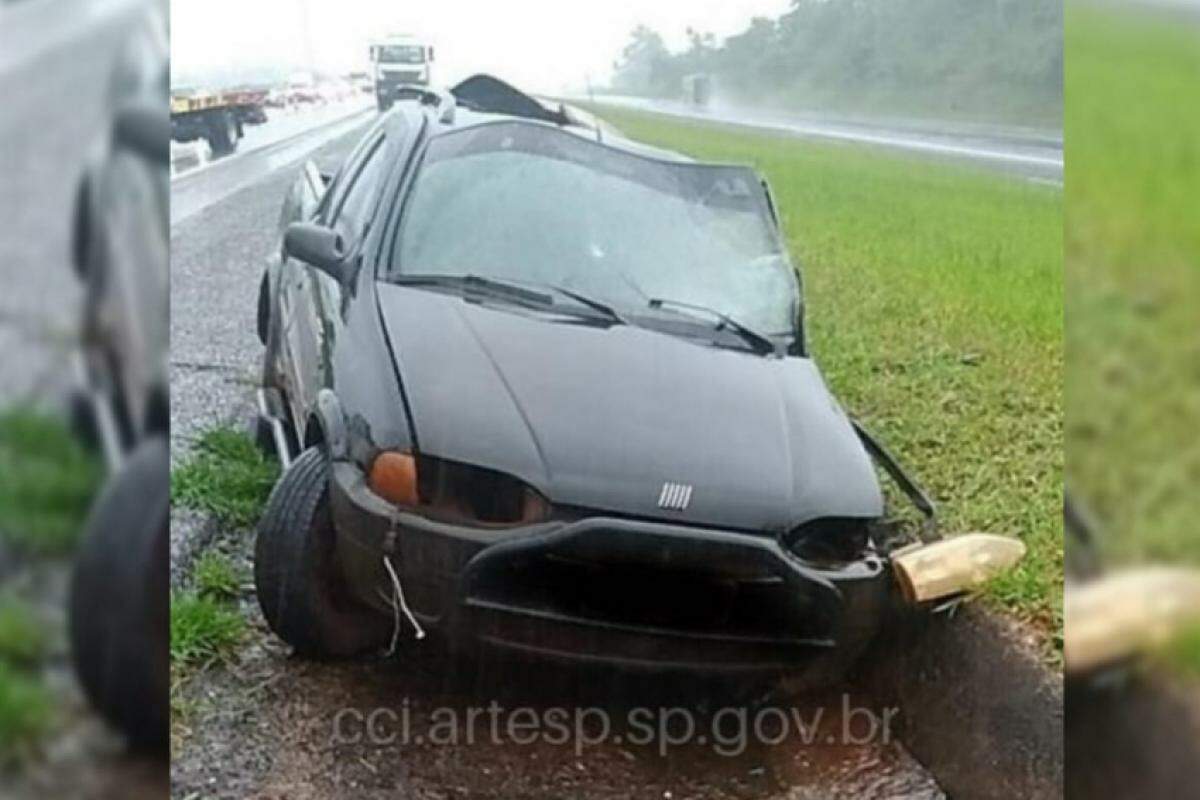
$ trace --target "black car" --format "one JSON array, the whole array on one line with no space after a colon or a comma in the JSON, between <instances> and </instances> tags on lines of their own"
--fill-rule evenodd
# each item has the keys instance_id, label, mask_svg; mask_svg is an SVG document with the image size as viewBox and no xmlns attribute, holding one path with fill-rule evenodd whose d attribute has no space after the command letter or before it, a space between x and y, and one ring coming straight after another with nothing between
<instances>
[{"instance_id":1,"label":"black car","mask_svg":"<svg viewBox=\"0 0 1200 800\"><path fill-rule=\"evenodd\" d=\"M308 165L285 203L280 261L269 265L259 294L259 332L265 346L260 428L287 465L260 524L256 556L257 594L271 628L299 651L315 655L349 655L432 629L458 644L481 644L517 653L655 668L790 670L819 662L839 670L870 639L897 591L891 554L916 536L888 523L876 467L883 467L928 517L922 536L933 538L933 508L918 488L831 396L806 348L800 280L783 244L768 186L750 167L700 163L626 139L570 109L543 104L488 76L475 76L446 93L421 88L375 124L332 179ZM902 583L915 601L932 597L911 580Z\"/></svg>"}]
</instances>

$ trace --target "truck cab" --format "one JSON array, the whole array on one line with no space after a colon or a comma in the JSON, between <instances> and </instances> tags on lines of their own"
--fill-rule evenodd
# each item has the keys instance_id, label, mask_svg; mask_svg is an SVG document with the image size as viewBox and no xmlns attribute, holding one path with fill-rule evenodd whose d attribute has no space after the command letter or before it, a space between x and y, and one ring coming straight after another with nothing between
<instances>
[{"instance_id":1,"label":"truck cab","mask_svg":"<svg viewBox=\"0 0 1200 800\"><path fill-rule=\"evenodd\" d=\"M381 111L389 108L398 96L400 86L414 84L426 86L430 85L432 78L433 47L424 41L408 35L395 35L380 40L370 45L370 57L378 107Z\"/></svg>"}]
</instances>

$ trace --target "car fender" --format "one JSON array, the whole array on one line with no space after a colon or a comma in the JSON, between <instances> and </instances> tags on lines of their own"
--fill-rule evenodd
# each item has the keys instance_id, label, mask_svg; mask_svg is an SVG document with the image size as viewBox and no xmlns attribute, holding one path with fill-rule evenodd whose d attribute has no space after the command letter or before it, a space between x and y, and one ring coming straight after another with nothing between
<instances>
[{"instance_id":1,"label":"car fender","mask_svg":"<svg viewBox=\"0 0 1200 800\"><path fill-rule=\"evenodd\" d=\"M340 401L335 393L330 388L323 388L318 394L314 414L316 422L320 427L329 457L333 460L344 460L350 457L346 424Z\"/></svg>"}]
</instances>

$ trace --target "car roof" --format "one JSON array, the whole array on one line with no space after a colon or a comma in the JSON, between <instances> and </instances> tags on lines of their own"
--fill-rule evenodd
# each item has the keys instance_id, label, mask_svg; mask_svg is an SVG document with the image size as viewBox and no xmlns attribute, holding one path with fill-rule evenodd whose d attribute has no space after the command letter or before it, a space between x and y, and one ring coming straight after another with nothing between
<instances>
[{"instance_id":1,"label":"car roof","mask_svg":"<svg viewBox=\"0 0 1200 800\"><path fill-rule=\"evenodd\" d=\"M668 161L691 162L690 158L681 154L627 138L617 129L586 111L562 103L535 98L490 75L479 74L462 81L448 92L414 88L414 95L409 102L399 101L393 113L425 113L435 126L432 135L440 135L472 127L504 121L518 121L555 128L639 156Z\"/></svg>"}]
</instances>

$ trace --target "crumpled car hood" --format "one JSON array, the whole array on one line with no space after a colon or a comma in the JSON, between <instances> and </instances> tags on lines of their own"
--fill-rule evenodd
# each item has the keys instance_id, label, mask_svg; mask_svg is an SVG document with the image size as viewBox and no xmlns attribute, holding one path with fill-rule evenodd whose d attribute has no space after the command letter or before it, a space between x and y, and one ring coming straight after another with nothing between
<instances>
[{"instance_id":1,"label":"crumpled car hood","mask_svg":"<svg viewBox=\"0 0 1200 800\"><path fill-rule=\"evenodd\" d=\"M746 352L723 349L632 326L605 327L561 321L543 314L466 302L460 296L379 283L380 308L410 408L418 447L427 454L499 470L524 480L556 503L620 514L748 530L779 531L821 516L879 517L884 509L878 481L867 453L810 359L766 358ZM665 510L659 506L665 481L692 486L686 510Z\"/></svg>"}]
</instances>

